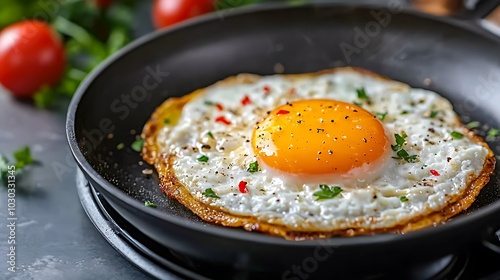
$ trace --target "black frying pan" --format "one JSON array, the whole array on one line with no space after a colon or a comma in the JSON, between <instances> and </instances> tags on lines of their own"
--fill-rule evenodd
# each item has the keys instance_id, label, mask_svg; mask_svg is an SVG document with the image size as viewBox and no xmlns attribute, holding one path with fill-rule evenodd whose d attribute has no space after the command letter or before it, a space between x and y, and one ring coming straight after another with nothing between
<instances>
[{"instance_id":1,"label":"black frying pan","mask_svg":"<svg viewBox=\"0 0 500 280\"><path fill-rule=\"evenodd\" d=\"M190 257L239 270L287 279L359 277L365 274L417 264L423 259L435 258L461 250L489 235L500 226L500 183L496 172L470 209L445 224L405 234L386 234L299 242L233 228L226 228L205 223L178 203L165 197L158 189L158 177L147 178L140 172L147 166L138 164L141 155L128 148L157 105L169 97L180 96L224 78L240 73L273 74L276 63L282 63L286 73L312 72L341 65L360 66L414 86L427 88L439 92L450 100L464 121L476 120L500 128L500 40L474 26L462 24L455 20L431 16L412 11L392 11L390 22L385 26L377 25L374 15L388 8L331 4L294 7L275 5L253 8L221 15L214 14L138 40L100 66L80 87L69 108L67 127L69 143L79 166L89 180L121 216L159 244ZM357 28L363 30L372 24L366 45L356 41ZM158 204L158 209L144 207L146 199ZM125 142L126 149L117 150L116 145ZM498 152L498 142L490 142L491 147ZM349 43L352 54L346 55L345 47ZM300 273L293 269L294 265L299 267Z\"/></svg>"}]
</instances>

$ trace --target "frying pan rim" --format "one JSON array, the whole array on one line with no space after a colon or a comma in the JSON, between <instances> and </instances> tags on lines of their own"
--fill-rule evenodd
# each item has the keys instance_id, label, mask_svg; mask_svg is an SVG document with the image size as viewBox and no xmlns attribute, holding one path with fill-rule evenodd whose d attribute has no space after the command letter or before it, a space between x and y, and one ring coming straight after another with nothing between
<instances>
[{"instance_id":1,"label":"frying pan rim","mask_svg":"<svg viewBox=\"0 0 500 280\"><path fill-rule=\"evenodd\" d=\"M66 126L67 138L71 151L81 170L101 187L123 203L143 213L164 221L189 230L193 230L224 238L228 238L238 241L252 242L264 244L305 247L318 246L317 240L306 240L299 242L290 241L279 237L243 231L230 231L221 226L209 227L147 207L135 199L128 195L106 180L92 167L83 154L76 139L75 121L81 99L95 80L111 65L136 49L153 42L159 38L192 27L220 19L218 13L214 12L179 24L171 28L156 31L141 37L135 40L108 58L92 71L80 85L70 103L67 114ZM358 245L391 242L409 242L413 239L419 239L427 236L448 232L473 224L476 220L494 215L500 212L500 200L494 202L458 219L454 219L436 227L430 227L403 234L395 234L391 233L348 237L335 237L324 239L324 246L341 246ZM229 15L225 16L230 18L255 13L291 9L308 9L321 7L335 9L375 9L380 10L386 8L384 5L340 3L330 3L320 2L296 6L280 3L270 3L247 7L232 11ZM462 21L451 18L435 16L414 10L404 6L399 13L449 25L472 33L500 44L500 38L469 25L464 25Z\"/></svg>"}]
</instances>

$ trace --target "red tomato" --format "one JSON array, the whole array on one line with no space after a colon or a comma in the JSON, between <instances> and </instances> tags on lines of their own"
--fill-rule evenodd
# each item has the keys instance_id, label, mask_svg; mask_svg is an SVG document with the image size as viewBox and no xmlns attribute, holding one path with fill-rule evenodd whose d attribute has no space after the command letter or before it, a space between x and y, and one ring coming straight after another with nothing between
<instances>
[{"instance_id":1,"label":"red tomato","mask_svg":"<svg viewBox=\"0 0 500 280\"><path fill-rule=\"evenodd\" d=\"M180 22L189 18L210 12L214 10L214 0L155 0L153 6L153 21L156 28L159 29Z\"/></svg>"},{"instance_id":2,"label":"red tomato","mask_svg":"<svg viewBox=\"0 0 500 280\"><path fill-rule=\"evenodd\" d=\"M9 26L0 32L0 83L18 97L30 97L44 85L54 85L59 81L63 74L66 62L63 44L61 40L54 30L47 24L40 21L26 20Z\"/></svg>"}]
</instances>

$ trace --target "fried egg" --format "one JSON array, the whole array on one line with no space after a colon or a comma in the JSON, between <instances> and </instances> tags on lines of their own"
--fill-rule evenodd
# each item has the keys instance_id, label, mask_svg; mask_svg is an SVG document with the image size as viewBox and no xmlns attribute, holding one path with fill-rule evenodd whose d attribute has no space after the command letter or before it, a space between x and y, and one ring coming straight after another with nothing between
<instances>
[{"instance_id":1,"label":"fried egg","mask_svg":"<svg viewBox=\"0 0 500 280\"><path fill-rule=\"evenodd\" d=\"M389 232L405 232L443 222L470 206L494 169L495 157L485 142L461 124L449 101L432 91L414 88L402 83L383 78L365 70L354 68L339 68L313 74L260 76L245 74L230 78L180 98L170 98L157 109L143 130L144 141L143 158L156 167L160 177L162 191L183 204L204 220L227 226L242 227L250 231L259 231L294 239Z\"/></svg>"}]
</instances>

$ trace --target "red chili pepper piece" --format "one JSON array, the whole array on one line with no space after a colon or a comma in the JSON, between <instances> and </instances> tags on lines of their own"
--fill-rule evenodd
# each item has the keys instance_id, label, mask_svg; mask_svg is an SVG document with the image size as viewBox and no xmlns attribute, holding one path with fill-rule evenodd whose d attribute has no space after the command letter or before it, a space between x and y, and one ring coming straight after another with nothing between
<instances>
[{"instance_id":1,"label":"red chili pepper piece","mask_svg":"<svg viewBox=\"0 0 500 280\"><path fill-rule=\"evenodd\" d=\"M285 110L280 110L275 114L280 115L282 115L290 113L289 111Z\"/></svg>"},{"instance_id":2,"label":"red chili pepper piece","mask_svg":"<svg viewBox=\"0 0 500 280\"><path fill-rule=\"evenodd\" d=\"M252 102L248 96L246 94L245 96L242 100L242 102L241 100L242 105L248 105L252 103Z\"/></svg>"},{"instance_id":3,"label":"red chili pepper piece","mask_svg":"<svg viewBox=\"0 0 500 280\"><path fill-rule=\"evenodd\" d=\"M224 109L224 107L219 103L215 104L215 105L219 111L223 111Z\"/></svg>"},{"instance_id":4,"label":"red chili pepper piece","mask_svg":"<svg viewBox=\"0 0 500 280\"><path fill-rule=\"evenodd\" d=\"M269 94L271 90L269 86L267 85L266 84L263 88L264 92L267 94Z\"/></svg>"},{"instance_id":5,"label":"red chili pepper piece","mask_svg":"<svg viewBox=\"0 0 500 280\"><path fill-rule=\"evenodd\" d=\"M239 187L239 191L242 193L247 193L248 191L247 186L247 182L243 181L240 181L238 187Z\"/></svg>"},{"instance_id":6,"label":"red chili pepper piece","mask_svg":"<svg viewBox=\"0 0 500 280\"><path fill-rule=\"evenodd\" d=\"M223 116L220 116L216 118L215 121L218 122L228 125L229 125L232 123Z\"/></svg>"},{"instance_id":7,"label":"red chili pepper piece","mask_svg":"<svg viewBox=\"0 0 500 280\"><path fill-rule=\"evenodd\" d=\"M430 170L430 173L435 176L439 176L441 175L437 172L439 171L434 170Z\"/></svg>"}]
</instances>

